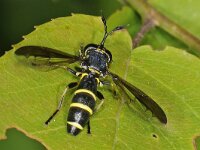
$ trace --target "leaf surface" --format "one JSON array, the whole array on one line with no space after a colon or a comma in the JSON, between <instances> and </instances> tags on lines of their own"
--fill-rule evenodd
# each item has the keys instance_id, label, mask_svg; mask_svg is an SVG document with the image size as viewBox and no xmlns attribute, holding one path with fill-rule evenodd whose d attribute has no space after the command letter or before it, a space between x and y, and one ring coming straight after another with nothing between
<instances>
[{"instance_id":1,"label":"leaf surface","mask_svg":"<svg viewBox=\"0 0 200 150\"><path fill-rule=\"evenodd\" d=\"M24 131L27 135L38 140L48 148L53 150L60 149L136 149L193 149L193 138L200 133L199 124L200 117L199 100L200 94L199 90L200 84L200 64L199 59L178 49L169 47L164 51L154 51L148 46L141 47L131 52L131 39L126 30L122 30L115 33L107 39L105 46L112 52L113 60L110 70L122 77L142 90L154 99L163 109L167 115L168 121L167 125L162 124L148 111L145 112L145 108L136 102L128 107L122 98L122 100L114 98L107 88L100 89L105 98L105 102L102 108L96 114L91 117L91 125L92 135L87 135L85 128L80 135L74 137L66 133L66 121L68 108L74 91L69 92L66 97L66 101L61 111L48 127L43 124L55 109L61 94L66 84L79 80L66 71L61 69L44 72L29 67L26 63L19 61L12 50L4 55L0 60L0 66L1 74L0 78L1 84L0 89L1 93L0 98L0 120L0 137L5 139L5 132L7 128L14 127ZM99 43L103 36L104 29L100 17L96 17L76 14L70 17L59 18L50 22L37 27L35 31L26 36L24 40L14 46L14 49L27 45L39 45L57 49L72 54L77 54L81 44L86 45L89 43Z\"/></svg>"}]
</instances>

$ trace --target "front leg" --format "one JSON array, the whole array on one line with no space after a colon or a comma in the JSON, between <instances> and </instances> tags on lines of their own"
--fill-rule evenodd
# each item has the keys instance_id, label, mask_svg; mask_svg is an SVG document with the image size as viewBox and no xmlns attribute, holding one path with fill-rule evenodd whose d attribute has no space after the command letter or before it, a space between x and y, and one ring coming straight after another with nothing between
<instances>
[{"instance_id":1,"label":"front leg","mask_svg":"<svg viewBox=\"0 0 200 150\"><path fill-rule=\"evenodd\" d=\"M82 68L76 67L74 68L77 70L78 70L80 71L76 71L68 67L66 68L67 70L68 71L72 74L76 76L80 76L79 77L82 75L83 75L85 74L81 71L83 70L80 70ZM83 77L81 77L81 78L82 78Z\"/></svg>"},{"instance_id":2,"label":"front leg","mask_svg":"<svg viewBox=\"0 0 200 150\"><path fill-rule=\"evenodd\" d=\"M80 75L78 73L78 72L68 67L65 69L70 72L72 74L76 76Z\"/></svg>"}]
</instances>

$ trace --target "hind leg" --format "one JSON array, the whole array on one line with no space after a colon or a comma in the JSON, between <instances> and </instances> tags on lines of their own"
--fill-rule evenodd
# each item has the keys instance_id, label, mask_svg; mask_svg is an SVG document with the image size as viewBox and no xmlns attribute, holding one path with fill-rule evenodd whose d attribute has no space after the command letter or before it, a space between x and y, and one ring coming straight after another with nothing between
<instances>
[{"instance_id":1,"label":"hind leg","mask_svg":"<svg viewBox=\"0 0 200 150\"><path fill-rule=\"evenodd\" d=\"M64 99L65 96L68 90L69 89L70 89L78 85L78 83L77 82L73 82L69 84L68 84L63 93L60 100L56 110L54 112L47 120L45 123L47 126L50 122L60 110L62 106Z\"/></svg>"}]
</instances>

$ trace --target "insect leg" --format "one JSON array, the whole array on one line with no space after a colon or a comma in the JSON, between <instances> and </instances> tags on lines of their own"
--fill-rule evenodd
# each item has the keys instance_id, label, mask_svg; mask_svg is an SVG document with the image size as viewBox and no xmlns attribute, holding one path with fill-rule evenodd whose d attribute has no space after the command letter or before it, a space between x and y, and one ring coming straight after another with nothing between
<instances>
[{"instance_id":1,"label":"insect leg","mask_svg":"<svg viewBox=\"0 0 200 150\"><path fill-rule=\"evenodd\" d=\"M108 81L101 81L102 85L110 86L111 87L110 91L111 90L115 98L116 96L117 98L116 86L113 86L115 85Z\"/></svg>"},{"instance_id":2,"label":"insect leg","mask_svg":"<svg viewBox=\"0 0 200 150\"><path fill-rule=\"evenodd\" d=\"M68 84L63 93L60 100L56 110L54 112L47 120L45 123L47 126L49 123L57 113L58 113L62 106L64 99L66 92L67 94L68 89L70 89L78 85L78 83L77 82L73 82L69 84Z\"/></svg>"},{"instance_id":3,"label":"insect leg","mask_svg":"<svg viewBox=\"0 0 200 150\"><path fill-rule=\"evenodd\" d=\"M90 121L90 119L87 124L87 133L90 134L91 134Z\"/></svg>"},{"instance_id":4,"label":"insect leg","mask_svg":"<svg viewBox=\"0 0 200 150\"><path fill-rule=\"evenodd\" d=\"M68 71L74 75L77 76L77 72L74 70L68 67L67 66L67 71Z\"/></svg>"},{"instance_id":5,"label":"insect leg","mask_svg":"<svg viewBox=\"0 0 200 150\"><path fill-rule=\"evenodd\" d=\"M81 68L77 66L74 67L77 72L82 72L82 68Z\"/></svg>"},{"instance_id":6,"label":"insect leg","mask_svg":"<svg viewBox=\"0 0 200 150\"><path fill-rule=\"evenodd\" d=\"M126 104L128 104L132 102L133 102L133 100L129 95L123 86L120 84L115 83L116 87L114 87L118 89L118 90L122 95L120 96L124 95L126 98L127 99L129 100L129 103Z\"/></svg>"},{"instance_id":7,"label":"insect leg","mask_svg":"<svg viewBox=\"0 0 200 150\"><path fill-rule=\"evenodd\" d=\"M99 99L100 101L101 99L101 103L95 108L94 112L97 112L103 104L104 102L104 97L102 93L98 91L97 90L97 95L96 95ZM87 133L90 134L91 134L90 119L87 124Z\"/></svg>"},{"instance_id":8,"label":"insect leg","mask_svg":"<svg viewBox=\"0 0 200 150\"><path fill-rule=\"evenodd\" d=\"M114 84L107 81L103 81L103 84L106 85L110 86L113 94L116 99L119 95L121 98L122 94L121 96L122 93L126 98L130 100L131 103L133 100L129 95L125 89L124 88L124 87L119 84L116 83L118 82L114 82ZM121 94L117 94L117 90L118 92Z\"/></svg>"},{"instance_id":9,"label":"insect leg","mask_svg":"<svg viewBox=\"0 0 200 150\"><path fill-rule=\"evenodd\" d=\"M80 72L78 71L76 71L68 67L67 66L67 71L68 71L74 75L77 76L81 75L82 74L81 70ZM77 69L76 67L75 69Z\"/></svg>"},{"instance_id":10,"label":"insect leg","mask_svg":"<svg viewBox=\"0 0 200 150\"><path fill-rule=\"evenodd\" d=\"M97 92L97 96L99 99L100 100L101 100L100 104L96 107L94 112L96 112L100 109L104 102L104 97L102 93L98 91Z\"/></svg>"},{"instance_id":11,"label":"insect leg","mask_svg":"<svg viewBox=\"0 0 200 150\"><path fill-rule=\"evenodd\" d=\"M114 96L115 97L117 97L117 92L116 88L117 90L116 86L113 85L115 84L110 84L110 85L112 89L111 89Z\"/></svg>"}]
</instances>

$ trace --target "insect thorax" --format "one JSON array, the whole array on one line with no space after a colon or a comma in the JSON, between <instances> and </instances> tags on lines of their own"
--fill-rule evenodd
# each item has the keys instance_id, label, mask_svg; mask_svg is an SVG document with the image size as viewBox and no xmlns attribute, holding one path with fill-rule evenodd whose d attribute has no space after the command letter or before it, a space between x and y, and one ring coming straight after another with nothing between
<instances>
[{"instance_id":1,"label":"insect thorax","mask_svg":"<svg viewBox=\"0 0 200 150\"><path fill-rule=\"evenodd\" d=\"M96 72L104 76L107 74L107 70L109 65L111 61L111 57L112 57L110 52L104 48L102 49L98 48L98 45L92 44L88 44L84 49L84 54L83 52L84 58L84 59L81 65L84 69L88 69L88 70Z\"/></svg>"}]
</instances>

